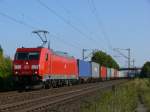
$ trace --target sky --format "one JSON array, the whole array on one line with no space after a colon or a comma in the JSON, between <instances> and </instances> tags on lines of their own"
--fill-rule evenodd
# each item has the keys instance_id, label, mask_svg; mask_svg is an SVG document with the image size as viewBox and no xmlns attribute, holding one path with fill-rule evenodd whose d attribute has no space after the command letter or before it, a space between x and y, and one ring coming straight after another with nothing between
<instances>
[{"instance_id":1,"label":"sky","mask_svg":"<svg viewBox=\"0 0 150 112\"><path fill-rule=\"evenodd\" d=\"M47 36L51 44L51 48L57 51L64 51L78 58L82 58L82 48L89 49L86 53L87 56L91 51L93 49L98 49L103 51L113 56L120 65L121 66L127 66L127 60L123 57L119 57L119 54L112 49L117 48L125 49L130 48L131 50L131 58L135 59L135 63L137 67L142 66L146 61L150 60L149 44L150 40L150 0L0 0L0 44L3 48L6 56L14 56L16 48L24 46L25 47L36 47L41 44L40 39L31 31L38 30L46 30L50 32ZM127 51L121 50L123 54L127 55Z\"/></svg>"}]
</instances>

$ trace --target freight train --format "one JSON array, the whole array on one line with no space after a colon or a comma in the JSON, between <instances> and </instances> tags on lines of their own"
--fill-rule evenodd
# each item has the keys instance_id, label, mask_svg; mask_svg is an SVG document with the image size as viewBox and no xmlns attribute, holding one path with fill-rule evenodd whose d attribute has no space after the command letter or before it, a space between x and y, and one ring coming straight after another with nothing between
<instances>
[{"instance_id":1,"label":"freight train","mask_svg":"<svg viewBox=\"0 0 150 112\"><path fill-rule=\"evenodd\" d=\"M115 79L122 77L122 78L127 76L126 75L122 73L118 72L118 70L112 68L108 68L104 66L99 65L98 63L85 61L77 59L71 56L69 56L64 53L57 53L50 49L42 47L38 47L40 48L17 48L13 63L13 74L16 84L22 87L37 85L41 84L44 88L57 87L66 85L70 85L80 83L101 81Z\"/></svg>"}]
</instances>

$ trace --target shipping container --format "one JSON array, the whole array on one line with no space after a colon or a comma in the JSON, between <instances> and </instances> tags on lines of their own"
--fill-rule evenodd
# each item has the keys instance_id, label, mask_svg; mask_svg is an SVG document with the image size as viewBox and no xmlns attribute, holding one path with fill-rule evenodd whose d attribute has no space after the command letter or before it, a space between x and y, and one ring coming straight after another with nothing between
<instances>
[{"instance_id":1,"label":"shipping container","mask_svg":"<svg viewBox=\"0 0 150 112\"><path fill-rule=\"evenodd\" d=\"M132 78L136 77L136 72L134 71L129 71L128 74L128 78Z\"/></svg>"},{"instance_id":2,"label":"shipping container","mask_svg":"<svg viewBox=\"0 0 150 112\"><path fill-rule=\"evenodd\" d=\"M107 79L109 80L111 77L111 68L107 68Z\"/></svg>"},{"instance_id":3,"label":"shipping container","mask_svg":"<svg viewBox=\"0 0 150 112\"><path fill-rule=\"evenodd\" d=\"M117 69L114 69L114 78L117 79L118 78Z\"/></svg>"},{"instance_id":4,"label":"shipping container","mask_svg":"<svg viewBox=\"0 0 150 112\"><path fill-rule=\"evenodd\" d=\"M96 62L91 62L92 68L92 78L99 78L100 77L99 74L99 68L100 68L99 64L95 63Z\"/></svg>"},{"instance_id":5,"label":"shipping container","mask_svg":"<svg viewBox=\"0 0 150 112\"><path fill-rule=\"evenodd\" d=\"M100 76L102 80L106 80L107 74L107 68L103 66L101 66L100 69Z\"/></svg>"},{"instance_id":6,"label":"shipping container","mask_svg":"<svg viewBox=\"0 0 150 112\"><path fill-rule=\"evenodd\" d=\"M127 77L127 73L124 71L119 71L119 73L118 77L121 78L126 78Z\"/></svg>"},{"instance_id":7,"label":"shipping container","mask_svg":"<svg viewBox=\"0 0 150 112\"><path fill-rule=\"evenodd\" d=\"M114 79L115 75L114 74L114 70L115 69L111 68L111 79Z\"/></svg>"},{"instance_id":8,"label":"shipping container","mask_svg":"<svg viewBox=\"0 0 150 112\"><path fill-rule=\"evenodd\" d=\"M117 69L117 78L119 78L119 71Z\"/></svg>"},{"instance_id":9,"label":"shipping container","mask_svg":"<svg viewBox=\"0 0 150 112\"><path fill-rule=\"evenodd\" d=\"M92 76L92 74L91 63L86 61L80 60L78 60L78 64L79 74L79 78L91 78Z\"/></svg>"}]
</instances>

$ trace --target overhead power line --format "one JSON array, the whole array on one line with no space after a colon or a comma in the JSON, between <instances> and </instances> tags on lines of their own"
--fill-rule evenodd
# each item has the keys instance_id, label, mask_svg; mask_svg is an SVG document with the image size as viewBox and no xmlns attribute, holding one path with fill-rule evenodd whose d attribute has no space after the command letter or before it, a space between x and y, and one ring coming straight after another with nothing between
<instances>
[{"instance_id":1,"label":"overhead power line","mask_svg":"<svg viewBox=\"0 0 150 112\"><path fill-rule=\"evenodd\" d=\"M19 20L4 13L0 12L0 15L3 16L3 17L8 19L16 23L24 26L28 28L35 29L37 29L37 27L35 27L23 21ZM79 49L81 48L77 46L68 42L67 42L58 36L55 35L51 33L52 36L59 38L59 40L62 40L59 42L62 42L67 45L71 47L73 46L74 47L77 49ZM77 42L76 44L78 45Z\"/></svg>"},{"instance_id":2,"label":"overhead power line","mask_svg":"<svg viewBox=\"0 0 150 112\"><path fill-rule=\"evenodd\" d=\"M71 18L80 24L80 27L81 25L83 29L84 27L84 30L88 32L91 38L93 33L94 32L92 32L86 29L88 29L88 26L77 17L73 15L69 9L63 6L60 2L60 0L55 0L58 1L58 5L65 11L68 16L69 17L73 17ZM98 41L96 40L98 39L92 38L93 41L99 45L100 45L103 43L100 44L100 42L102 42L102 40ZM69 19L69 21L70 21L70 20ZM99 37L99 39L100 39L100 38Z\"/></svg>"},{"instance_id":3,"label":"overhead power line","mask_svg":"<svg viewBox=\"0 0 150 112\"><path fill-rule=\"evenodd\" d=\"M68 17L72 17L72 19L73 19L80 24L80 27L81 25L84 29L85 30L89 29L88 28L88 27L85 23L80 20L82 19L80 19L76 16L73 15L69 9L63 6L60 2L62 0L55 0L58 1L58 5L65 11L68 16ZM89 31L87 32L91 33L93 32Z\"/></svg>"},{"instance_id":4,"label":"overhead power line","mask_svg":"<svg viewBox=\"0 0 150 112\"><path fill-rule=\"evenodd\" d=\"M79 50L81 50L81 48L75 44L69 43L71 42L66 41L59 36L60 35L52 34L51 32L51 36L58 38L58 40L59 40L66 45L71 46L69 47L73 47Z\"/></svg>"},{"instance_id":5,"label":"overhead power line","mask_svg":"<svg viewBox=\"0 0 150 112\"><path fill-rule=\"evenodd\" d=\"M0 15L14 22L25 26L32 29L36 29L37 28L23 21L17 19L6 14L2 12L0 12Z\"/></svg>"},{"instance_id":6,"label":"overhead power line","mask_svg":"<svg viewBox=\"0 0 150 112\"><path fill-rule=\"evenodd\" d=\"M63 37L62 36L54 34L55 33L52 34L51 32L50 35L55 37L60 39L58 41L60 40L60 42L65 44L66 45L74 47L77 49L81 48L80 47L79 48L80 44L76 42L72 42L76 44L72 44L71 42L68 42L61 38L59 37ZM25 17L29 18L31 21L31 17L30 16L22 15ZM40 22L36 21L36 24ZM35 22L35 21L34 20L34 22Z\"/></svg>"},{"instance_id":7,"label":"overhead power line","mask_svg":"<svg viewBox=\"0 0 150 112\"><path fill-rule=\"evenodd\" d=\"M81 31L81 30L68 20L56 12L56 11L49 7L44 3L40 0L36 0L39 4L48 10L52 13L57 17L62 20L62 21L68 25L74 30L82 35L83 38L84 36L84 39L89 39L89 40L93 41L93 38L89 37L90 36L85 33Z\"/></svg>"},{"instance_id":8,"label":"overhead power line","mask_svg":"<svg viewBox=\"0 0 150 112\"><path fill-rule=\"evenodd\" d=\"M99 16L97 9L95 5L94 0L88 0L88 1L90 8L90 9L92 13L95 17L97 21L98 25L99 26L104 37L104 39L106 39L108 46L108 48L112 50L113 49L112 45L110 41L110 38L109 38L107 33L106 32L102 21ZM91 5L90 6L90 4L91 4Z\"/></svg>"}]
</instances>

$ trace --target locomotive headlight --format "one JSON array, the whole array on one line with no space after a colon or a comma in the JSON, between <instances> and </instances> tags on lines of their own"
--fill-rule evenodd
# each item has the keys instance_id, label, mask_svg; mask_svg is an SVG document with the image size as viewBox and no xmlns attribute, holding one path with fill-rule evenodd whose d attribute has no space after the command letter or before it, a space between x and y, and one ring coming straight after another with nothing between
<instances>
[{"instance_id":1,"label":"locomotive headlight","mask_svg":"<svg viewBox=\"0 0 150 112\"><path fill-rule=\"evenodd\" d=\"M31 67L33 70L38 69L39 69L39 65L32 65Z\"/></svg>"},{"instance_id":2,"label":"locomotive headlight","mask_svg":"<svg viewBox=\"0 0 150 112\"><path fill-rule=\"evenodd\" d=\"M36 74L39 72L35 71L35 75Z\"/></svg>"},{"instance_id":3,"label":"locomotive headlight","mask_svg":"<svg viewBox=\"0 0 150 112\"><path fill-rule=\"evenodd\" d=\"M16 70L21 69L21 65L14 65L14 69L18 69Z\"/></svg>"}]
</instances>

